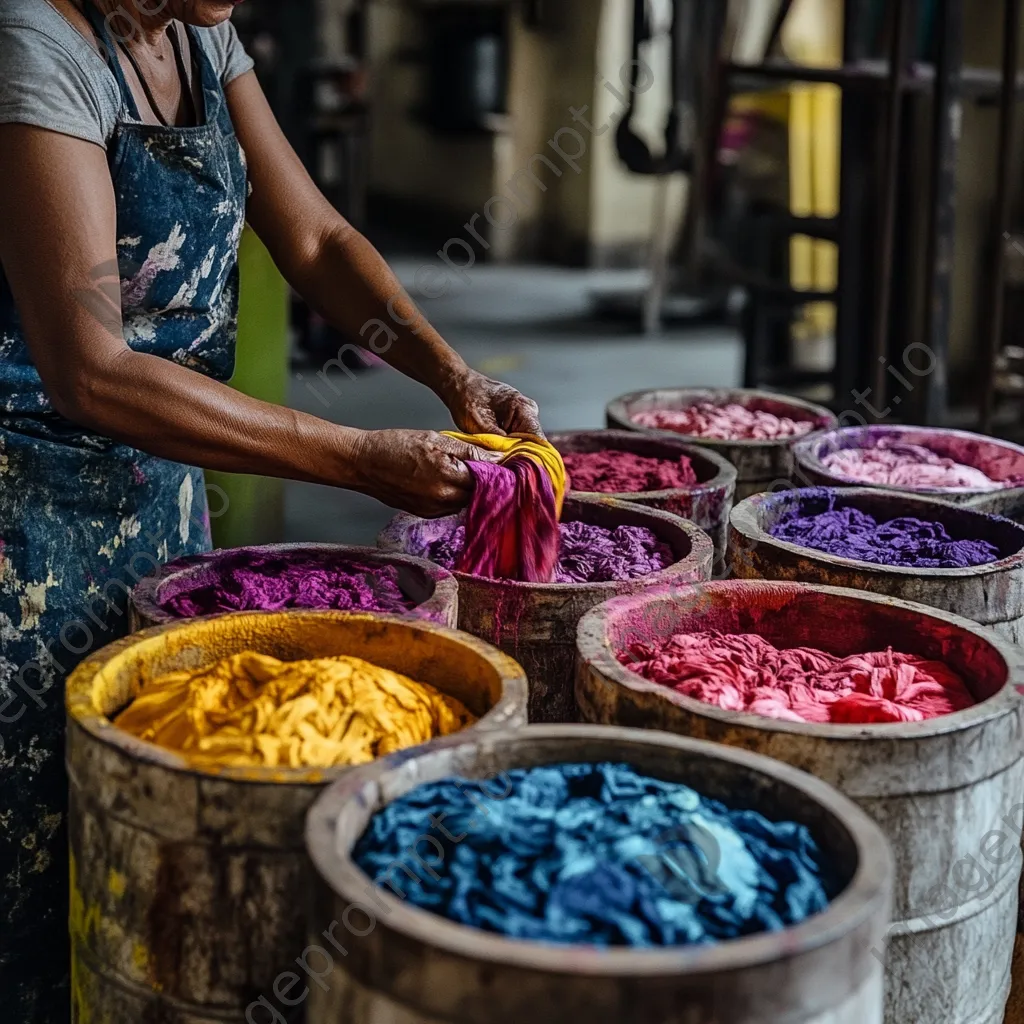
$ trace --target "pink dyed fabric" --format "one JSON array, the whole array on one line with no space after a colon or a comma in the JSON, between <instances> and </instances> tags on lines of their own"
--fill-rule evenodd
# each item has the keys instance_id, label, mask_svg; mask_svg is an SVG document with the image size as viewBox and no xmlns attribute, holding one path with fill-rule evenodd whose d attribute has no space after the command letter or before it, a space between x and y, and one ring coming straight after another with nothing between
<instances>
[{"instance_id":1,"label":"pink dyed fabric","mask_svg":"<svg viewBox=\"0 0 1024 1024\"><path fill-rule=\"evenodd\" d=\"M875 447L842 449L825 456L821 462L829 472L838 477L853 482L912 488L969 488L977 490L999 489L1007 485L994 481L980 470L941 456L923 446L883 439Z\"/></svg>"},{"instance_id":2,"label":"pink dyed fabric","mask_svg":"<svg viewBox=\"0 0 1024 1024\"><path fill-rule=\"evenodd\" d=\"M513 456L500 465L482 462L467 463L475 479L475 488L465 516L465 545L459 554L455 567L460 572L492 578L502 578L544 583L552 581L558 559L559 537L555 495L550 475L531 458Z\"/></svg>"},{"instance_id":3,"label":"pink dyed fabric","mask_svg":"<svg viewBox=\"0 0 1024 1024\"><path fill-rule=\"evenodd\" d=\"M619 656L621 662L645 678L666 685L680 693L730 711L755 713L772 718L800 722L853 724L921 721L966 709L975 703L963 680L946 665L888 649L840 658L813 648L778 649L757 634L727 634L711 631L678 635L654 645L639 645Z\"/></svg>"},{"instance_id":4,"label":"pink dyed fabric","mask_svg":"<svg viewBox=\"0 0 1024 1024\"><path fill-rule=\"evenodd\" d=\"M815 429L814 422L781 417L765 411L750 409L738 404L716 405L709 403L700 403L680 410L665 409L637 413L632 416L633 422L645 427L672 431L690 436L721 440L775 440L801 436Z\"/></svg>"},{"instance_id":5,"label":"pink dyed fabric","mask_svg":"<svg viewBox=\"0 0 1024 1024\"><path fill-rule=\"evenodd\" d=\"M669 489L683 489L695 486L698 482L690 459L683 455L675 460L641 456L630 452L610 450L600 452L563 454L563 458L569 477L570 490L585 492L610 493L636 493Z\"/></svg>"}]
</instances>

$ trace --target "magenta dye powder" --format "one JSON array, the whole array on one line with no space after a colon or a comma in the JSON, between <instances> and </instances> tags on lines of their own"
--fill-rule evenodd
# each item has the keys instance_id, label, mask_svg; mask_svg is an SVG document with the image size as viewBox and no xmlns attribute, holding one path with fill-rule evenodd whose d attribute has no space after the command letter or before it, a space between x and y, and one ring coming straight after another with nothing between
<instances>
[{"instance_id":1,"label":"magenta dye powder","mask_svg":"<svg viewBox=\"0 0 1024 1024\"><path fill-rule=\"evenodd\" d=\"M625 451L607 450L598 452L562 454L569 477L570 490L582 492L613 493L636 493L672 489L683 489L695 486L698 482L690 459L685 456L674 459L647 457Z\"/></svg>"},{"instance_id":2,"label":"magenta dye powder","mask_svg":"<svg viewBox=\"0 0 1024 1024\"><path fill-rule=\"evenodd\" d=\"M158 589L158 604L163 610L182 618L236 611L279 610L293 608L406 613L416 604L399 587L397 567L390 565L379 565L299 551L272 553L240 549L236 552L183 560L167 567L172 571L199 564L205 567L177 580L169 580Z\"/></svg>"},{"instance_id":3,"label":"magenta dye powder","mask_svg":"<svg viewBox=\"0 0 1024 1024\"><path fill-rule=\"evenodd\" d=\"M963 568L991 563L1002 557L997 547L983 539L952 539L943 523L910 517L902 517L880 522L869 514L853 507L835 508L835 495L827 491L812 490L801 496L801 506L781 517L768 531L777 539L837 556L891 566L917 568ZM824 499L828 508L816 513L809 510Z\"/></svg>"},{"instance_id":4,"label":"magenta dye powder","mask_svg":"<svg viewBox=\"0 0 1024 1024\"><path fill-rule=\"evenodd\" d=\"M559 523L560 547L553 583L591 583L620 581L642 577L666 568L676 561L671 549L645 527L621 526L611 529L578 522ZM420 541L415 530L408 532L406 549L409 553L425 557L446 568L454 568L465 543L465 526L454 522L440 538Z\"/></svg>"}]
</instances>

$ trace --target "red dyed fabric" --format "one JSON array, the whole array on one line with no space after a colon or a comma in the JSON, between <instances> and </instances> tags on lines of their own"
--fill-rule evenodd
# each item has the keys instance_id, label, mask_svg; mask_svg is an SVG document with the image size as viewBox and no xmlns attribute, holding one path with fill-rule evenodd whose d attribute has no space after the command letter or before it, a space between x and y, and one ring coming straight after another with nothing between
<instances>
[{"instance_id":1,"label":"red dyed fabric","mask_svg":"<svg viewBox=\"0 0 1024 1024\"><path fill-rule=\"evenodd\" d=\"M466 543L455 567L458 571L486 577L545 583L552 581L558 557L559 535L554 489L549 474L531 458L513 456L501 464L471 462L467 464L475 477L475 489L465 517Z\"/></svg>"},{"instance_id":2,"label":"red dyed fabric","mask_svg":"<svg viewBox=\"0 0 1024 1024\"><path fill-rule=\"evenodd\" d=\"M564 454L563 459L570 481L570 489L585 492L612 493L633 493L694 487L698 481L690 459L682 455L676 460L642 456L626 451L606 450L601 452Z\"/></svg>"},{"instance_id":3,"label":"red dyed fabric","mask_svg":"<svg viewBox=\"0 0 1024 1024\"><path fill-rule=\"evenodd\" d=\"M668 686L680 693L730 711L749 712L773 718L799 722L855 724L922 721L966 709L975 703L963 680L946 665L888 649L841 658L813 648L778 649L757 634L727 634L711 631L677 635L656 645L639 645L619 656L622 663L645 678Z\"/></svg>"}]
</instances>

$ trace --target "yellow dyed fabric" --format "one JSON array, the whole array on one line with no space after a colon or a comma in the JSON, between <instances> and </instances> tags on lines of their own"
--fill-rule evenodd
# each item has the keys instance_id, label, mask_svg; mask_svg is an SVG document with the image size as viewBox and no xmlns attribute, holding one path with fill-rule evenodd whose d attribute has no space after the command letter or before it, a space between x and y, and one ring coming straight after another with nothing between
<instances>
[{"instance_id":1,"label":"yellow dyed fabric","mask_svg":"<svg viewBox=\"0 0 1024 1024\"><path fill-rule=\"evenodd\" d=\"M516 456L525 456L530 458L546 470L551 479L555 496L556 515L560 517L566 490L566 472L563 460L559 452L547 441L531 435L466 434L452 431L444 431L446 435L487 450L503 453L507 459Z\"/></svg>"},{"instance_id":2,"label":"yellow dyed fabric","mask_svg":"<svg viewBox=\"0 0 1024 1024\"><path fill-rule=\"evenodd\" d=\"M461 703L430 686L355 657L342 656L286 663L254 652L244 652L197 670L176 671L146 682L134 702L114 720L116 726L140 738L180 753L199 767L254 766L291 768L352 766L459 731L476 720Z\"/></svg>"}]
</instances>

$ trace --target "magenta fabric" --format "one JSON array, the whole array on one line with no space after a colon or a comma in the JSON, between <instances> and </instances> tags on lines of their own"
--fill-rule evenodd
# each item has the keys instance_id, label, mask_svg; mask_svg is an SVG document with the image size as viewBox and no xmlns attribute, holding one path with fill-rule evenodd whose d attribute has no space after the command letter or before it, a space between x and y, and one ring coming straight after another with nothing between
<instances>
[{"instance_id":1,"label":"magenta fabric","mask_svg":"<svg viewBox=\"0 0 1024 1024\"><path fill-rule=\"evenodd\" d=\"M169 580L160 586L158 604L163 610L182 618L237 611L274 610L293 608L373 611L405 614L416 604L403 594L398 582L398 571L395 566L373 564L297 551L273 554L245 549L226 554L219 553L169 564L167 571L184 569L197 564L207 566L187 579Z\"/></svg>"},{"instance_id":2,"label":"magenta fabric","mask_svg":"<svg viewBox=\"0 0 1024 1024\"><path fill-rule=\"evenodd\" d=\"M812 421L781 417L766 411L751 409L738 404L716 405L709 403L700 403L681 409L662 409L636 413L630 418L639 425L650 428L668 430L691 436L721 440L775 440L798 437L810 432L816 427Z\"/></svg>"},{"instance_id":3,"label":"magenta fabric","mask_svg":"<svg viewBox=\"0 0 1024 1024\"><path fill-rule=\"evenodd\" d=\"M836 495L825 491L808 490L800 501L804 509L810 502L827 498L828 508L815 514L805 514L800 507L781 517L770 529L770 534L777 539L840 557L899 567L924 568L963 568L991 563L1001 558L997 546L981 539L952 539L943 523L910 517L895 518L880 523L872 515L852 507L835 508Z\"/></svg>"},{"instance_id":4,"label":"magenta fabric","mask_svg":"<svg viewBox=\"0 0 1024 1024\"><path fill-rule=\"evenodd\" d=\"M503 578L543 583L552 581L558 557L558 526L554 489L548 472L531 458L513 456L501 464L469 462L469 467L475 479L475 488L465 516L465 541L454 566L460 572L492 578Z\"/></svg>"},{"instance_id":5,"label":"magenta fabric","mask_svg":"<svg viewBox=\"0 0 1024 1024\"><path fill-rule=\"evenodd\" d=\"M695 486L698 482L691 460L685 456L674 459L648 457L624 451L607 450L598 452L562 454L569 478L569 490L603 493L636 493L672 489L685 489Z\"/></svg>"},{"instance_id":6,"label":"magenta fabric","mask_svg":"<svg viewBox=\"0 0 1024 1024\"><path fill-rule=\"evenodd\" d=\"M886 649L842 658L811 648L779 649L757 634L726 634L712 631L677 635L654 644L641 644L618 656L621 662L648 680L663 684L679 693L729 711L748 712L772 718L800 722L854 724L921 721L966 709L976 703L962 679L945 664Z\"/></svg>"},{"instance_id":7,"label":"magenta fabric","mask_svg":"<svg viewBox=\"0 0 1024 1024\"><path fill-rule=\"evenodd\" d=\"M979 490L993 490L1009 486L1010 482L1002 483L994 481L979 469L956 462L922 446L883 438L876 446L869 448L852 448L836 451L824 456L821 461L824 467L835 476L852 482L884 485L912 489L935 489L968 488Z\"/></svg>"},{"instance_id":8,"label":"magenta fabric","mask_svg":"<svg viewBox=\"0 0 1024 1024\"><path fill-rule=\"evenodd\" d=\"M609 582L640 578L668 567L676 560L670 547L659 540L650 530L641 527L623 526L611 529L578 522L562 522L558 527L560 546L552 583L586 583ZM465 545L467 527L453 522L450 529L442 536L419 547L415 531L410 532L406 549L409 553L426 557L445 568L456 568Z\"/></svg>"}]
</instances>

